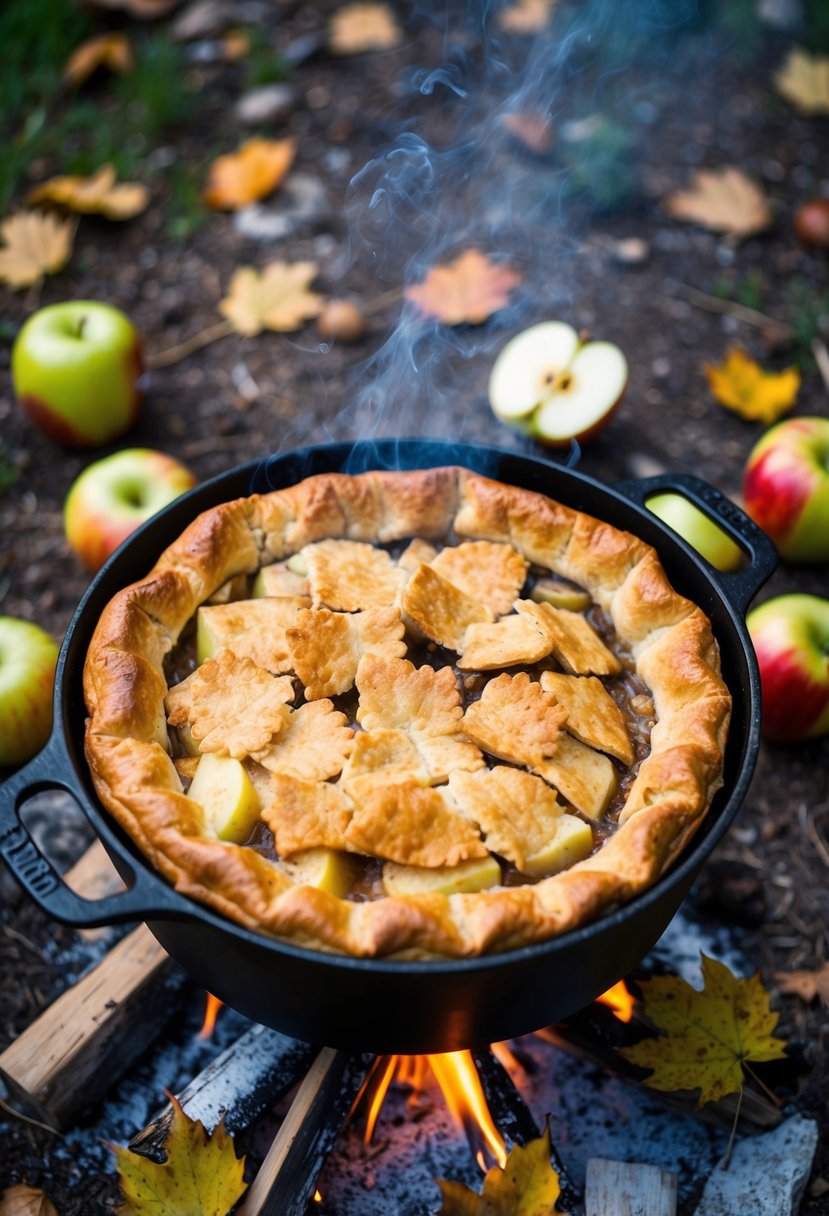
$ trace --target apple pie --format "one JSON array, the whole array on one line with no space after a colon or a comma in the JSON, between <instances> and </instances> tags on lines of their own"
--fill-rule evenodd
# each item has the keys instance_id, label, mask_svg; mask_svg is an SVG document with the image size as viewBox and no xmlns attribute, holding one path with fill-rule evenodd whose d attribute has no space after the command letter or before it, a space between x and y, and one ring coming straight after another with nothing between
<instances>
[{"instance_id":1,"label":"apple pie","mask_svg":"<svg viewBox=\"0 0 829 1216\"><path fill-rule=\"evenodd\" d=\"M541 495L453 467L421 471L318 475L285 489L228 502L200 515L164 553L147 576L113 597L95 630L84 672L87 758L100 799L162 874L179 890L245 925L304 946L359 956L463 957L541 942L596 917L651 885L681 852L700 824L720 783L731 700L720 674L719 652L705 613L671 588L655 551L636 537Z\"/></svg>"}]
</instances>

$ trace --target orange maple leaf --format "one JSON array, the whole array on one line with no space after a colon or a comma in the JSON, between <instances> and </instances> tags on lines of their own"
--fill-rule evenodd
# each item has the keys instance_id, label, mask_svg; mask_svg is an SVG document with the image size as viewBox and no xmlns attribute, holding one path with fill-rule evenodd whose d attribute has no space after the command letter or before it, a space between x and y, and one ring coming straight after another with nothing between
<instances>
[{"instance_id":1,"label":"orange maple leaf","mask_svg":"<svg viewBox=\"0 0 829 1216\"><path fill-rule=\"evenodd\" d=\"M9 1187L0 1195L0 1216L57 1216L56 1209L50 1200L41 1189L30 1187L24 1184L17 1184Z\"/></svg>"},{"instance_id":2,"label":"orange maple leaf","mask_svg":"<svg viewBox=\"0 0 829 1216\"><path fill-rule=\"evenodd\" d=\"M211 166L204 194L205 203L216 209L237 210L272 193L285 177L294 159L296 148L294 139L274 141L261 138L253 138L243 144L237 152L218 157Z\"/></svg>"},{"instance_id":3,"label":"orange maple leaf","mask_svg":"<svg viewBox=\"0 0 829 1216\"><path fill-rule=\"evenodd\" d=\"M495 312L508 304L512 291L521 282L521 276L509 266L494 263L478 249L469 249L452 262L433 267L422 282L405 290L405 296L416 304L424 315L434 317L448 325L481 324Z\"/></svg>"},{"instance_id":4,"label":"orange maple leaf","mask_svg":"<svg viewBox=\"0 0 829 1216\"><path fill-rule=\"evenodd\" d=\"M511 6L501 11L498 18L498 22L502 29L514 33L536 33L544 29L548 23L556 0L516 0Z\"/></svg>"},{"instance_id":5,"label":"orange maple leaf","mask_svg":"<svg viewBox=\"0 0 829 1216\"><path fill-rule=\"evenodd\" d=\"M124 220L132 218L145 210L149 201L149 190L143 184L131 182L116 184L116 172L113 164L106 164L88 177L58 176L50 179L31 191L27 197L27 203L31 205L50 203L74 212L88 214L99 214L111 220Z\"/></svg>"},{"instance_id":6,"label":"orange maple leaf","mask_svg":"<svg viewBox=\"0 0 829 1216\"><path fill-rule=\"evenodd\" d=\"M781 993L798 995L803 1001L809 1003L817 997L823 1008L829 1010L829 963L824 963L821 967L814 970L804 969L791 972L776 972L774 977L778 984Z\"/></svg>"},{"instance_id":7,"label":"orange maple leaf","mask_svg":"<svg viewBox=\"0 0 829 1216\"><path fill-rule=\"evenodd\" d=\"M77 87L84 83L99 67L104 67L113 73L122 74L128 73L134 64L130 41L124 33L112 32L89 38L78 46L67 61L63 73L64 82L71 87Z\"/></svg>"},{"instance_id":8,"label":"orange maple leaf","mask_svg":"<svg viewBox=\"0 0 829 1216\"><path fill-rule=\"evenodd\" d=\"M674 218L698 224L713 231L725 233L739 240L765 230L772 223L772 214L764 192L739 169L733 166L725 166L717 170L701 169L695 172L691 189L671 193L665 201L665 209Z\"/></svg>"},{"instance_id":9,"label":"orange maple leaf","mask_svg":"<svg viewBox=\"0 0 829 1216\"><path fill-rule=\"evenodd\" d=\"M324 305L324 297L310 291L309 287L318 270L317 264L313 262L288 263L275 261L268 264L261 273L252 267L240 267L233 274L226 295L220 303L220 310L237 332L245 336L254 336L266 329L282 332L290 332L299 328L307 320L319 315Z\"/></svg>"},{"instance_id":10,"label":"orange maple leaf","mask_svg":"<svg viewBox=\"0 0 829 1216\"><path fill-rule=\"evenodd\" d=\"M329 49L336 54L344 55L357 54L368 51L389 49L400 44L401 31L390 8L385 3L354 3L344 7L334 14L331 20L329 35Z\"/></svg>"},{"instance_id":11,"label":"orange maple leaf","mask_svg":"<svg viewBox=\"0 0 829 1216\"><path fill-rule=\"evenodd\" d=\"M747 420L758 421L771 425L793 408L800 384L800 374L797 368L792 366L779 373L767 373L740 348L732 348L721 365L705 365L705 373L713 395L720 404Z\"/></svg>"}]
</instances>

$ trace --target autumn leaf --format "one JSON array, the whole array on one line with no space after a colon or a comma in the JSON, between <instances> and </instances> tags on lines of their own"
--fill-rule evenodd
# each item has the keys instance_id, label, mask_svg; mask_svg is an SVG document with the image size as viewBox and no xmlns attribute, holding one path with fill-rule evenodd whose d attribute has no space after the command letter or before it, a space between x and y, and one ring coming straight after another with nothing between
<instances>
[{"instance_id":1,"label":"autumn leaf","mask_svg":"<svg viewBox=\"0 0 829 1216\"><path fill-rule=\"evenodd\" d=\"M758 421L770 425L792 409L800 386L800 373L794 365L779 373L766 372L741 349L732 348L721 365L705 365L705 373L712 392L719 403L748 421Z\"/></svg>"},{"instance_id":2,"label":"autumn leaf","mask_svg":"<svg viewBox=\"0 0 829 1216\"><path fill-rule=\"evenodd\" d=\"M154 20L167 15L181 4L184 0L76 0L78 7L93 10L121 11L134 18L142 20Z\"/></svg>"},{"instance_id":3,"label":"autumn leaf","mask_svg":"<svg viewBox=\"0 0 829 1216\"><path fill-rule=\"evenodd\" d=\"M744 979L738 978L724 965L702 954L701 959L703 989L699 991L679 977L665 976L642 982L645 1015L665 1034L619 1050L626 1059L653 1072L646 1083L659 1091L700 1089L699 1106L742 1089L744 1062L778 1059L784 1056L784 1044L772 1036L779 1017L769 1008L769 997L757 974Z\"/></svg>"},{"instance_id":4,"label":"autumn leaf","mask_svg":"<svg viewBox=\"0 0 829 1216\"><path fill-rule=\"evenodd\" d=\"M79 87L101 66L114 73L121 74L129 73L133 65L133 57L129 39L123 33L113 32L92 37L86 40L78 46L67 61L63 74L64 82L71 87Z\"/></svg>"},{"instance_id":5,"label":"autumn leaf","mask_svg":"<svg viewBox=\"0 0 829 1216\"><path fill-rule=\"evenodd\" d=\"M829 963L825 963L820 967L814 970L804 969L791 972L777 972L774 977L778 984L781 993L798 995L803 1001L809 1003L817 997L823 1008L829 1010Z\"/></svg>"},{"instance_id":6,"label":"autumn leaf","mask_svg":"<svg viewBox=\"0 0 829 1216\"><path fill-rule=\"evenodd\" d=\"M549 1126L542 1136L529 1142L526 1146L515 1145L509 1154L505 1167L494 1166L485 1177L482 1193L478 1194L460 1183L437 1179L444 1200L438 1216L552 1216L557 1210L555 1206L560 1190L558 1176L550 1163L551 1148Z\"/></svg>"},{"instance_id":7,"label":"autumn leaf","mask_svg":"<svg viewBox=\"0 0 829 1216\"><path fill-rule=\"evenodd\" d=\"M812 55L799 48L792 48L786 60L774 78L775 86L782 96L801 112L807 114L829 114L829 55Z\"/></svg>"},{"instance_id":8,"label":"autumn leaf","mask_svg":"<svg viewBox=\"0 0 829 1216\"><path fill-rule=\"evenodd\" d=\"M673 218L699 224L712 231L725 233L739 240L764 230L772 223L772 215L765 194L739 169L732 166L725 166L717 170L697 170L694 176L691 190L673 192L665 201L665 208Z\"/></svg>"},{"instance_id":9,"label":"autumn leaf","mask_svg":"<svg viewBox=\"0 0 829 1216\"><path fill-rule=\"evenodd\" d=\"M331 19L329 34L329 49L336 54L345 55L359 54L368 51L389 49L400 44L402 35L394 15L388 6L382 3L355 3L344 7L336 12Z\"/></svg>"},{"instance_id":10,"label":"autumn leaf","mask_svg":"<svg viewBox=\"0 0 829 1216\"><path fill-rule=\"evenodd\" d=\"M542 156L551 150L555 141L554 129L546 116L528 111L505 113L501 119L502 125L522 146L535 155Z\"/></svg>"},{"instance_id":11,"label":"autumn leaf","mask_svg":"<svg viewBox=\"0 0 829 1216\"><path fill-rule=\"evenodd\" d=\"M274 141L261 138L253 138L243 144L237 152L218 157L212 164L204 194L205 203L216 209L236 210L268 195L283 181L294 159L296 146L293 139Z\"/></svg>"},{"instance_id":12,"label":"autumn leaf","mask_svg":"<svg viewBox=\"0 0 829 1216\"><path fill-rule=\"evenodd\" d=\"M18 1184L5 1189L0 1197L0 1216L57 1216L56 1210L50 1199L38 1188L33 1188L23 1184Z\"/></svg>"},{"instance_id":13,"label":"autumn leaf","mask_svg":"<svg viewBox=\"0 0 829 1216\"><path fill-rule=\"evenodd\" d=\"M120 1146L110 1145L115 1155L124 1202L115 1210L121 1216L226 1216L246 1188L243 1179L244 1159L237 1159L232 1139L221 1122L212 1134L208 1134L203 1124L188 1117L175 1097L168 1094L173 1108L173 1116L165 1143L166 1161L160 1164Z\"/></svg>"},{"instance_id":14,"label":"autumn leaf","mask_svg":"<svg viewBox=\"0 0 829 1216\"><path fill-rule=\"evenodd\" d=\"M226 297L220 302L220 310L237 332L245 336L254 336L266 329L282 332L290 332L300 328L305 321L318 316L324 305L324 297L310 291L309 287L319 268L315 262L300 262L292 264L274 260L260 273L252 267L240 267L232 277Z\"/></svg>"},{"instance_id":15,"label":"autumn leaf","mask_svg":"<svg viewBox=\"0 0 829 1216\"><path fill-rule=\"evenodd\" d=\"M427 316L434 317L448 325L481 324L495 312L508 304L511 292L521 281L520 275L509 266L494 263L478 249L469 249L451 263L435 266L427 274L423 282L406 289L405 294Z\"/></svg>"},{"instance_id":16,"label":"autumn leaf","mask_svg":"<svg viewBox=\"0 0 829 1216\"><path fill-rule=\"evenodd\" d=\"M27 198L28 205L53 204L74 212L86 214L99 214L110 220L124 220L132 218L145 210L149 201L149 191L145 185L133 182L116 184L116 170L112 164L107 164L88 177L57 176L48 180L30 192Z\"/></svg>"},{"instance_id":17,"label":"autumn leaf","mask_svg":"<svg viewBox=\"0 0 829 1216\"><path fill-rule=\"evenodd\" d=\"M499 13L498 23L503 30L514 33L536 33L545 28L548 23L555 4L555 0L516 0L513 4Z\"/></svg>"},{"instance_id":18,"label":"autumn leaf","mask_svg":"<svg viewBox=\"0 0 829 1216\"><path fill-rule=\"evenodd\" d=\"M56 273L66 264L71 252L74 236L74 226L71 221L33 212L21 212L4 220L0 226L0 237L4 243L0 248L0 282L5 282L14 289L24 288L40 281L44 275Z\"/></svg>"}]
</instances>

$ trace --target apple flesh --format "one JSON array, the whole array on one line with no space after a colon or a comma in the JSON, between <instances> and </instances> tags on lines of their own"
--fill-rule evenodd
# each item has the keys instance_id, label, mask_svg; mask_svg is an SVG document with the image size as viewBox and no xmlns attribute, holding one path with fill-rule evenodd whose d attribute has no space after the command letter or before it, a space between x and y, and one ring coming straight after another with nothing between
<instances>
[{"instance_id":1,"label":"apple flesh","mask_svg":"<svg viewBox=\"0 0 829 1216\"><path fill-rule=\"evenodd\" d=\"M342 852L326 847L319 847L296 852L288 859L281 862L282 869L286 872L295 884L311 886L327 892L340 898L344 898L350 890L357 871L357 864L355 859Z\"/></svg>"},{"instance_id":2,"label":"apple flesh","mask_svg":"<svg viewBox=\"0 0 829 1216\"><path fill-rule=\"evenodd\" d=\"M667 524L693 547L714 567L726 573L739 569L742 563L742 552L737 544L696 506L681 494L663 493L648 498L645 504L650 511Z\"/></svg>"},{"instance_id":3,"label":"apple flesh","mask_svg":"<svg viewBox=\"0 0 829 1216\"><path fill-rule=\"evenodd\" d=\"M460 893L472 893L500 884L501 880L500 866L491 855L483 859L474 858L454 866L431 868L401 865L389 862L383 866L382 883L385 894L393 897L429 893L449 895Z\"/></svg>"},{"instance_id":4,"label":"apple flesh","mask_svg":"<svg viewBox=\"0 0 829 1216\"><path fill-rule=\"evenodd\" d=\"M59 648L53 637L31 622L0 615L0 766L17 765L33 757L46 743L52 725L52 698L55 669Z\"/></svg>"},{"instance_id":5,"label":"apple flesh","mask_svg":"<svg viewBox=\"0 0 829 1216\"><path fill-rule=\"evenodd\" d=\"M829 600L806 594L789 594L774 598L751 612L747 618L747 624L757 656L762 688L762 732L768 739L779 742L793 742L829 734Z\"/></svg>"},{"instance_id":6,"label":"apple flesh","mask_svg":"<svg viewBox=\"0 0 829 1216\"><path fill-rule=\"evenodd\" d=\"M261 807L258 795L242 763L235 759L207 753L201 756L187 795L204 809L208 828L221 840L242 844L248 840L259 817Z\"/></svg>"},{"instance_id":7,"label":"apple flesh","mask_svg":"<svg viewBox=\"0 0 829 1216\"><path fill-rule=\"evenodd\" d=\"M769 534L783 559L792 562L829 562L829 419L818 417L803 417L784 421L769 429L751 451L745 468L743 492L746 510L753 520Z\"/></svg>"},{"instance_id":8,"label":"apple flesh","mask_svg":"<svg viewBox=\"0 0 829 1216\"><path fill-rule=\"evenodd\" d=\"M534 877L540 878L566 869L590 855L593 848L593 834L590 826L574 815L562 814L557 824L555 834L545 847L526 859L522 872Z\"/></svg>"},{"instance_id":9,"label":"apple flesh","mask_svg":"<svg viewBox=\"0 0 829 1216\"><path fill-rule=\"evenodd\" d=\"M95 572L125 539L142 523L195 484L195 479L189 469L166 454L149 449L124 449L88 466L73 483L64 505L64 529L71 548L90 571Z\"/></svg>"},{"instance_id":10,"label":"apple flesh","mask_svg":"<svg viewBox=\"0 0 829 1216\"><path fill-rule=\"evenodd\" d=\"M75 300L50 305L30 315L18 334L10 356L15 395L36 426L51 439L66 447L81 448L105 445L131 427L139 415L143 399L138 383L144 370L140 334L125 314L108 304L93 301Z\"/></svg>"},{"instance_id":11,"label":"apple flesh","mask_svg":"<svg viewBox=\"0 0 829 1216\"><path fill-rule=\"evenodd\" d=\"M550 446L566 446L573 439L585 442L607 422L623 395L628 375L627 361L618 346L606 341L582 341L573 327L556 321L540 323L522 332L505 345L495 361L489 381L489 399L496 416Z\"/></svg>"}]
</instances>

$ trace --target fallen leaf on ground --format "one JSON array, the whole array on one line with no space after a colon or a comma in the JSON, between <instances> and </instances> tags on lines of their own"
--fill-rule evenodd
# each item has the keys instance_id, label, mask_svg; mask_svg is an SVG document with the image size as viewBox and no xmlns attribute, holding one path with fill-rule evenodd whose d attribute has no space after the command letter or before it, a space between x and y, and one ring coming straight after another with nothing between
<instances>
[{"instance_id":1,"label":"fallen leaf on ground","mask_svg":"<svg viewBox=\"0 0 829 1216\"><path fill-rule=\"evenodd\" d=\"M272 193L286 176L295 156L295 141L291 139L274 141L261 138L253 138L243 144L237 152L218 157L211 166L204 194L205 203L216 209L237 210Z\"/></svg>"},{"instance_id":2,"label":"fallen leaf on ground","mask_svg":"<svg viewBox=\"0 0 829 1216\"><path fill-rule=\"evenodd\" d=\"M50 1199L38 1188L33 1188L23 1184L18 1184L5 1189L0 1197L0 1216L57 1216L56 1210Z\"/></svg>"},{"instance_id":3,"label":"fallen leaf on ground","mask_svg":"<svg viewBox=\"0 0 829 1216\"><path fill-rule=\"evenodd\" d=\"M552 125L547 117L528 111L505 113L501 119L502 124L512 136L518 140L526 149L536 155L543 155L550 151L553 146L555 137Z\"/></svg>"},{"instance_id":4,"label":"fallen leaf on ground","mask_svg":"<svg viewBox=\"0 0 829 1216\"><path fill-rule=\"evenodd\" d=\"M44 275L57 273L66 263L70 255L74 237L74 225L71 221L35 212L21 212L4 220L0 226L0 238L5 243L0 248L0 282L5 282L14 289L21 289L40 281Z\"/></svg>"},{"instance_id":5,"label":"fallen leaf on ground","mask_svg":"<svg viewBox=\"0 0 829 1216\"><path fill-rule=\"evenodd\" d=\"M699 224L715 232L722 232L741 239L765 230L772 223L772 214L765 195L740 169L732 166L725 166L717 170L699 170L694 173L692 189L671 193L665 201L665 208L673 218Z\"/></svg>"},{"instance_id":6,"label":"fallen leaf on ground","mask_svg":"<svg viewBox=\"0 0 829 1216\"><path fill-rule=\"evenodd\" d=\"M27 197L28 205L53 204L74 212L86 214L99 214L111 220L124 220L132 218L145 210L149 201L149 191L146 186L133 182L116 184L116 170L112 164L106 164L88 177L57 176L43 183L31 191Z\"/></svg>"},{"instance_id":7,"label":"fallen leaf on ground","mask_svg":"<svg viewBox=\"0 0 829 1216\"><path fill-rule=\"evenodd\" d=\"M329 34L329 49L335 53L343 55L359 54L367 51L388 49L399 45L402 35L394 15L389 7L382 3L358 3L346 6L335 13L331 20Z\"/></svg>"},{"instance_id":8,"label":"fallen leaf on ground","mask_svg":"<svg viewBox=\"0 0 829 1216\"><path fill-rule=\"evenodd\" d=\"M521 282L521 276L509 266L492 262L479 249L469 249L451 263L434 266L421 283L407 288L404 293L425 315L437 318L446 325L480 324L508 303L512 290Z\"/></svg>"},{"instance_id":9,"label":"fallen leaf on ground","mask_svg":"<svg viewBox=\"0 0 829 1216\"><path fill-rule=\"evenodd\" d=\"M503 1169L496 1165L487 1172L480 1195L460 1183L437 1179L444 1200L438 1216L553 1216L557 1209L555 1205L560 1192L558 1175L550 1164L551 1148L549 1126L543 1135L523 1146L513 1146Z\"/></svg>"},{"instance_id":10,"label":"fallen leaf on ground","mask_svg":"<svg viewBox=\"0 0 829 1216\"><path fill-rule=\"evenodd\" d=\"M778 984L781 993L796 995L806 1002L810 1002L818 997L823 1008L829 1010L829 962L814 970L804 969L791 972L777 972L774 977Z\"/></svg>"},{"instance_id":11,"label":"fallen leaf on ground","mask_svg":"<svg viewBox=\"0 0 829 1216\"><path fill-rule=\"evenodd\" d=\"M233 273L226 297L220 302L220 310L237 332L245 336L254 336L266 329L282 332L290 332L300 328L305 321L318 316L324 305L324 297L308 290L319 268L315 262L288 263L275 261L267 265L261 273L251 267L241 267Z\"/></svg>"},{"instance_id":12,"label":"fallen leaf on ground","mask_svg":"<svg viewBox=\"0 0 829 1216\"><path fill-rule=\"evenodd\" d=\"M251 39L247 31L242 29L228 32L222 39L223 59L230 63L237 62L247 57L251 49Z\"/></svg>"},{"instance_id":13,"label":"fallen leaf on ground","mask_svg":"<svg viewBox=\"0 0 829 1216\"><path fill-rule=\"evenodd\" d=\"M77 0L78 7L94 11L108 10L121 11L136 19L145 20L154 20L167 15L182 3L182 0Z\"/></svg>"},{"instance_id":14,"label":"fallen leaf on ground","mask_svg":"<svg viewBox=\"0 0 829 1216\"><path fill-rule=\"evenodd\" d=\"M794 106L805 114L829 114L829 55L811 55L806 51L796 47L791 49L786 60L774 77L774 83L779 93Z\"/></svg>"},{"instance_id":15,"label":"fallen leaf on ground","mask_svg":"<svg viewBox=\"0 0 829 1216\"><path fill-rule=\"evenodd\" d=\"M68 60L63 72L64 82L71 87L77 87L84 83L99 67L104 67L113 73L124 74L130 71L133 65L133 58L130 41L124 33L112 32L89 38L78 46Z\"/></svg>"},{"instance_id":16,"label":"fallen leaf on ground","mask_svg":"<svg viewBox=\"0 0 829 1216\"><path fill-rule=\"evenodd\" d=\"M701 959L703 990L697 990L680 977L666 976L642 982L645 1015L666 1034L620 1050L625 1059L652 1071L645 1084L660 1091L700 1089L699 1106L742 1089L744 1062L784 1058L784 1043L772 1036L779 1016L769 1008L769 995L757 974L744 979L735 977L725 965L702 954Z\"/></svg>"},{"instance_id":17,"label":"fallen leaf on ground","mask_svg":"<svg viewBox=\"0 0 829 1216\"><path fill-rule=\"evenodd\" d=\"M517 0L511 6L501 11L498 16L498 23L503 30L515 33L534 33L546 28L555 5L555 0Z\"/></svg>"},{"instance_id":18,"label":"fallen leaf on ground","mask_svg":"<svg viewBox=\"0 0 829 1216\"><path fill-rule=\"evenodd\" d=\"M766 372L741 349L732 348L721 365L705 365L705 373L712 393L720 404L748 421L758 421L770 425L789 412L793 408L800 385L800 373L794 365L778 373Z\"/></svg>"},{"instance_id":19,"label":"fallen leaf on ground","mask_svg":"<svg viewBox=\"0 0 829 1216\"><path fill-rule=\"evenodd\" d=\"M166 1161L160 1164L120 1146L109 1145L115 1154L123 1201L116 1210L119 1216L220 1216L226 1216L246 1188L243 1181L244 1159L237 1159L232 1138L221 1123L211 1135L201 1122L189 1118L173 1095L169 1095L173 1110L173 1116L165 1143Z\"/></svg>"}]
</instances>

